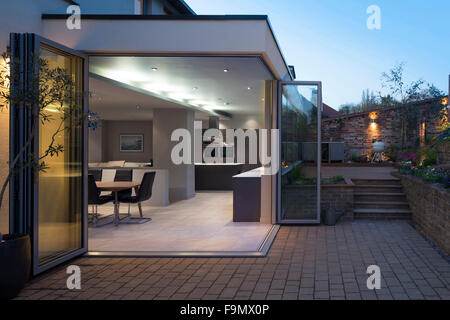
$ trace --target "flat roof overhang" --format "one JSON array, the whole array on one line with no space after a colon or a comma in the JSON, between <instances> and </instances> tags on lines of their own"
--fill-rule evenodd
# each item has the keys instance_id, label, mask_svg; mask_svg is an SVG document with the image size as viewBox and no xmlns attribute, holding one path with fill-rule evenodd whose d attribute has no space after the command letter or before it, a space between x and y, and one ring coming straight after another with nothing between
<instances>
[{"instance_id":1,"label":"flat roof overhang","mask_svg":"<svg viewBox=\"0 0 450 320\"><path fill-rule=\"evenodd\" d=\"M260 55L276 79L281 80L292 80L288 66L279 47L267 16L224 15L218 16L201 15L189 16L184 15L176 16L152 15L81 15L81 29L69 30L66 25L66 21L69 15L42 14L43 32L42 36L76 50L88 53L117 54L202 55Z\"/></svg>"}]
</instances>

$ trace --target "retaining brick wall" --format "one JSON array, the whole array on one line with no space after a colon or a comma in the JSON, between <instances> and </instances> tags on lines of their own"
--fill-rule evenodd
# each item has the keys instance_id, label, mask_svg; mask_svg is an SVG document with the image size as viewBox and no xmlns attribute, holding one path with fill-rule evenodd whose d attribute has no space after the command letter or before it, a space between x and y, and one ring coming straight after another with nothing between
<instances>
[{"instance_id":1,"label":"retaining brick wall","mask_svg":"<svg viewBox=\"0 0 450 320\"><path fill-rule=\"evenodd\" d=\"M282 194L282 200L285 218L288 219L308 218L312 219L316 217L316 203L317 195L316 186L308 185L289 185L283 187ZM353 210L353 201L354 185L350 179L346 179L346 184L328 185L322 185L321 198L321 206L322 210L337 209L335 210L344 211L344 213L340 220L353 220L354 215Z\"/></svg>"},{"instance_id":2,"label":"retaining brick wall","mask_svg":"<svg viewBox=\"0 0 450 320\"><path fill-rule=\"evenodd\" d=\"M324 119L322 123L322 141L342 141L346 145L344 147L346 160L350 159L353 154L359 156L366 155L371 152L373 139L384 142L388 148L395 146L401 146L401 138L400 131L398 127L399 108L387 108L367 112L344 115L338 118ZM407 139L408 147L413 147L420 139L420 125L425 121L425 137L433 137L441 132L441 121L433 116L433 112L427 112L433 106L430 103L416 106L421 110L421 114L416 120L417 124L414 130L408 130L408 135ZM369 117L372 112L376 117L374 125Z\"/></svg>"},{"instance_id":3,"label":"retaining brick wall","mask_svg":"<svg viewBox=\"0 0 450 320\"><path fill-rule=\"evenodd\" d=\"M431 240L439 246L445 253L450 254L450 191L442 188L436 184L427 183L418 178L402 175L397 173L393 173L394 176L400 178L410 206L412 211L412 219L415 226L423 235Z\"/></svg>"},{"instance_id":4,"label":"retaining brick wall","mask_svg":"<svg viewBox=\"0 0 450 320\"><path fill-rule=\"evenodd\" d=\"M354 211L353 213L354 205L354 184L350 185L326 185L322 186L321 204L322 210L335 209L339 211L344 211L344 213L340 220L351 221L354 219Z\"/></svg>"}]
</instances>

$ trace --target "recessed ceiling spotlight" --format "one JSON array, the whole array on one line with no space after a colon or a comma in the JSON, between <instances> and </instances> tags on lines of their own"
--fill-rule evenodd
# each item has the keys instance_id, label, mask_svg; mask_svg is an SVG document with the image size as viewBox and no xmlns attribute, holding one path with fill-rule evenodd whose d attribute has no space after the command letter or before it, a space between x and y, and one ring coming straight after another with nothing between
<instances>
[{"instance_id":1,"label":"recessed ceiling spotlight","mask_svg":"<svg viewBox=\"0 0 450 320\"><path fill-rule=\"evenodd\" d=\"M228 67L227 69L226 67L223 71L226 73L229 71Z\"/></svg>"},{"instance_id":2,"label":"recessed ceiling spotlight","mask_svg":"<svg viewBox=\"0 0 450 320\"><path fill-rule=\"evenodd\" d=\"M252 88L251 87L247 87L247 90L251 90Z\"/></svg>"},{"instance_id":3,"label":"recessed ceiling spotlight","mask_svg":"<svg viewBox=\"0 0 450 320\"><path fill-rule=\"evenodd\" d=\"M157 71L158 69L159 68L153 67L152 66L152 71Z\"/></svg>"},{"instance_id":4,"label":"recessed ceiling spotlight","mask_svg":"<svg viewBox=\"0 0 450 320\"><path fill-rule=\"evenodd\" d=\"M198 87L193 87L193 90L198 90Z\"/></svg>"}]
</instances>

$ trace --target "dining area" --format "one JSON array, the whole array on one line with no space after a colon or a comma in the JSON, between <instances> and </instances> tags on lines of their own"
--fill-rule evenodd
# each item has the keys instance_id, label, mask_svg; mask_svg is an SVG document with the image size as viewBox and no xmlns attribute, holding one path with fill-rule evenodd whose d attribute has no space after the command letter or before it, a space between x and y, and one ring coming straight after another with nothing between
<instances>
[{"instance_id":1,"label":"dining area","mask_svg":"<svg viewBox=\"0 0 450 320\"><path fill-rule=\"evenodd\" d=\"M89 227L100 227L112 223L116 226L120 224L141 224L151 221L152 219L143 215L142 203L152 198L152 190L156 173L152 171L144 173L139 181L133 180L133 169L123 170L117 170L112 181L102 181L102 177L103 171L90 169L88 173L88 204L90 209L88 213ZM113 212L106 213L102 212L100 215L98 207L109 203L113 203ZM120 204L128 204L128 210L126 214L120 214ZM136 205L140 216L132 216L131 211L131 205Z\"/></svg>"}]
</instances>

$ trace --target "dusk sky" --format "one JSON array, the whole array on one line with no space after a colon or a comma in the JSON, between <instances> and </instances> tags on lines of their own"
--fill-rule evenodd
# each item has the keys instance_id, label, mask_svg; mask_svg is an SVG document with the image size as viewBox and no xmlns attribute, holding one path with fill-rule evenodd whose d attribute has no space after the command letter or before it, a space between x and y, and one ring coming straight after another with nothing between
<instances>
[{"instance_id":1,"label":"dusk sky","mask_svg":"<svg viewBox=\"0 0 450 320\"><path fill-rule=\"evenodd\" d=\"M352 102L356 103L361 100L362 91L368 88L376 92L381 90L380 74L400 62L405 62L405 78L407 83L420 79L433 83L441 90L448 92L448 79L450 72L450 26L449 22L450 0L295 0L186 0L189 6L199 14L264 14L268 16L282 51L288 63L295 66L298 80L319 80L323 82L323 90L324 102L337 109L344 103ZM381 10L381 30L369 30L365 24L370 15L365 12L370 5L377 5Z\"/></svg>"}]
</instances>

